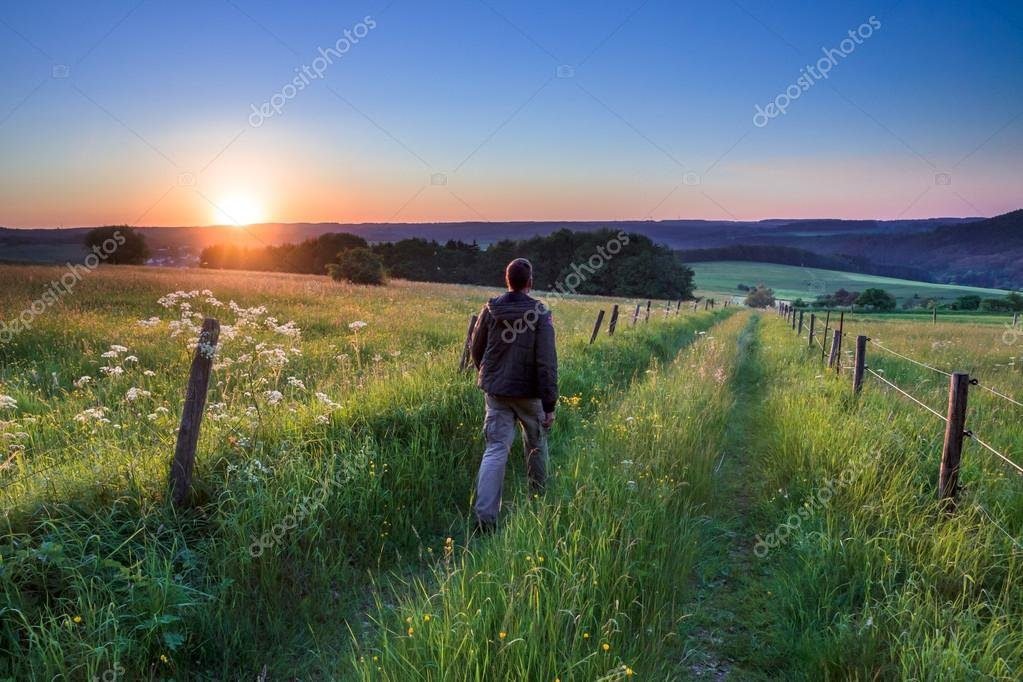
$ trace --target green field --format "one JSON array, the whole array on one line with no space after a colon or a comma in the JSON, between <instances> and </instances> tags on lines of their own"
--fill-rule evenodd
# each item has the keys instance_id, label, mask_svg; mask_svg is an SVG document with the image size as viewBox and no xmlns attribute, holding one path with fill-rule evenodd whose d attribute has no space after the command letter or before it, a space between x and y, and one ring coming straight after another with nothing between
<instances>
[{"instance_id":1,"label":"green field","mask_svg":"<svg viewBox=\"0 0 1023 682\"><path fill-rule=\"evenodd\" d=\"M527 497L520 449L512 450L500 527L491 536L473 536L469 512L482 447L482 395L458 365L467 319L493 291L482 288L394 281L384 287L356 287L316 276L110 266L89 274L0 349L0 679L290 679L407 682L845 679L1016 679L1023 664L1023 479L971 440L964 450L958 512L941 513L934 491L944 423L871 377L858 400L850 394L848 345L839 372L823 369L819 351L774 313L732 308L667 315L656 302L649 321L630 325L635 300L577 297L555 302L561 397L551 439L551 481L543 497ZM1000 325L848 315L846 332L870 335L869 366L939 411L947 399L947 378L882 350L881 345L948 371L964 369L1004 396L1023 397L1023 335ZM167 477L197 325L208 314L223 323L189 505L176 509L167 500ZM1023 419L1013 403L975 386L966 425L998 450L1023 461ZM62 270L44 266L0 266L0 319L8 321L31 305ZM595 314L616 302L626 308L616 334L588 342Z\"/></svg>"},{"instance_id":2,"label":"green field","mask_svg":"<svg viewBox=\"0 0 1023 682\"><path fill-rule=\"evenodd\" d=\"M694 263L689 266L694 270L697 290L700 295L723 295L740 296L745 295L736 288L738 284L753 286L762 283L773 289L777 298L790 299L802 298L810 302L821 294L832 293L840 288L861 292L867 288L882 288L901 301L914 295L946 301L968 294L1000 298L1008 291L975 287L929 283L838 271L765 263L729 261L719 262Z\"/></svg>"}]
</instances>

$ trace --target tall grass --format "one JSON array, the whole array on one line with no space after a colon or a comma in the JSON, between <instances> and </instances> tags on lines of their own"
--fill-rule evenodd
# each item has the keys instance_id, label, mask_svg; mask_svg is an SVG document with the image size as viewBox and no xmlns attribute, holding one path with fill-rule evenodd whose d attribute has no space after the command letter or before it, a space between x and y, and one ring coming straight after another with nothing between
<instances>
[{"instance_id":1,"label":"tall grass","mask_svg":"<svg viewBox=\"0 0 1023 682\"><path fill-rule=\"evenodd\" d=\"M412 571L428 562L439 541L465 524L480 447L481 399L469 376L455 372L466 318L491 293L481 288L396 283L381 289L341 286L320 277L124 268L95 272L68 298L5 348L0 394L12 396L17 406L3 413L5 445L15 457L0 476L0 497L6 513L0 539L0 674L18 678L89 677L123 669L130 678L233 678L254 676L266 665L269 674L338 677L346 672L350 629L359 630L363 612L372 605L369 577L389 571ZM720 315L699 313L650 323L586 345L599 298L560 301L556 310L565 399L553 450L560 451L608 401L613 401L656 359L668 357ZM214 313L237 331L224 337L200 446L193 507L177 512L165 502L165 483L193 330L171 337L184 313ZM19 306L54 276L51 268L0 269L5 306ZM206 294L183 298L166 310L156 300L171 291L207 289L224 305L214 305ZM246 308L266 306L266 312L231 313L229 299ZM122 367L123 374L103 374L102 367ZM101 358L115 344L128 348ZM288 332L293 319L301 335Z\"/></svg>"},{"instance_id":2,"label":"tall grass","mask_svg":"<svg viewBox=\"0 0 1023 682\"><path fill-rule=\"evenodd\" d=\"M551 488L543 500L519 500L514 513L499 534L464 546L438 546L438 561L432 578L411 580L398 602L378 602L378 631L363 639L353 661L366 680L596 680L625 679L639 673L650 679L663 679L677 668L670 655L682 645L677 635L695 552L701 506L709 495L710 474L719 453L731 400L728 380L734 369L738 335L745 318L735 317L717 327L667 365L655 369L618 404L603 409L565 445Z\"/></svg>"},{"instance_id":3,"label":"tall grass","mask_svg":"<svg viewBox=\"0 0 1023 682\"><path fill-rule=\"evenodd\" d=\"M760 442L751 452L757 473L755 504L748 532L760 536L787 536L758 563L767 576L745 588L762 592L749 600L765 604L770 613L764 635L777 655L770 658L752 656L749 665L779 676L806 679L1018 679L1023 652L1020 545L1019 501L1020 481L986 474L978 450L967 451L967 488L959 512L949 517L940 512L935 493L942 426L936 419L870 380L859 400L853 400L847 379L834 379L780 321L772 317L765 326L765 371L775 379L766 391L753 428ZM906 383L916 370L889 365L889 374ZM1012 422L1000 434L1019 453L1021 441L1012 437ZM914 386L928 400L939 400L941 387L928 392L920 381ZM927 346L917 345L915 353L927 357ZM927 345L943 341L930 335ZM792 530L778 532L786 521Z\"/></svg>"}]
</instances>

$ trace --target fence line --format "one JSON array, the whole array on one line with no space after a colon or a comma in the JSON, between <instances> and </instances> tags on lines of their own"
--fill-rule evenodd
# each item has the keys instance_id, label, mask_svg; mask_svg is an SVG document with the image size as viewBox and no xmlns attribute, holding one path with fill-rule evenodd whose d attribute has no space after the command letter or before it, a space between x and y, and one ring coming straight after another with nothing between
<instances>
[{"instance_id":1,"label":"fence line","mask_svg":"<svg viewBox=\"0 0 1023 682\"><path fill-rule=\"evenodd\" d=\"M942 482L939 486L939 495L954 504L954 499L958 486L957 481L959 464L958 454L963 438L969 438L1013 468L1018 474L1023 475L1023 467L987 443L962 424L965 417L966 397L970 385L979 386L989 392L1014 404L1023 406L1019 401L981 384L978 380L963 373L949 373L892 350L866 336L861 336L858 345L857 357L860 343L865 348L868 341L877 347L914 364L951 378L949 417L945 416L865 364L864 358L856 357L857 366L853 368L854 376L854 392L858 394L859 386L856 378L857 370L861 369L939 419L946 424L947 429L945 446L943 454L941 473ZM956 455L947 463L944 459L949 455L951 441L955 441ZM951 467L949 489L945 490L946 465ZM953 401L957 379L962 392L958 400ZM836 337L849 335L836 330ZM826 346L818 341L823 353ZM778 312L785 314L785 309ZM811 337L811 342L818 339ZM955 424L949 423L954 418ZM952 407L961 401L959 405Z\"/></svg>"}]
</instances>

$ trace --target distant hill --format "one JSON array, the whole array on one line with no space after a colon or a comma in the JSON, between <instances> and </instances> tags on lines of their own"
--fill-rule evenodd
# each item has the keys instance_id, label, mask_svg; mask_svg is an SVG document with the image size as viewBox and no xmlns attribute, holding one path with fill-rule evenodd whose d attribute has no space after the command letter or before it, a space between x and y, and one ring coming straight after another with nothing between
<instances>
[{"instance_id":1,"label":"distant hill","mask_svg":"<svg viewBox=\"0 0 1023 682\"><path fill-rule=\"evenodd\" d=\"M196 265L202 248L223 242L251 248L299 242L337 231L356 234L375 244L415 237L438 241L458 240L485 246L505 238L520 239L548 235L560 229L591 231L608 228L642 234L673 249L686 251L737 246L746 254L738 260L746 260L760 248L769 263L794 256L767 247L784 247L801 250L801 264L810 265L812 254L826 259L813 263L827 268L839 265L859 273L907 277L927 281L1010 288L1023 288L1023 210L988 219L978 217L883 221L827 219L771 219L752 222L701 220L633 221L566 221L423 223L276 223L247 226L141 227L154 253L153 265ZM58 229L22 229L0 228L0 261L64 262L85 256L81 244L88 227Z\"/></svg>"}]
</instances>

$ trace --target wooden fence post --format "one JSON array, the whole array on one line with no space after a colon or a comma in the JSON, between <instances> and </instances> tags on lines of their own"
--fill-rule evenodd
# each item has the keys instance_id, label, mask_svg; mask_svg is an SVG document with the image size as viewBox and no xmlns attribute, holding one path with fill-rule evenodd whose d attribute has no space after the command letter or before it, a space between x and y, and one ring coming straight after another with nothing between
<instances>
[{"instance_id":1,"label":"wooden fence post","mask_svg":"<svg viewBox=\"0 0 1023 682\"><path fill-rule=\"evenodd\" d=\"M651 300L648 299L647 306L646 305L645 323L649 322L651 306Z\"/></svg>"},{"instance_id":2,"label":"wooden fence post","mask_svg":"<svg viewBox=\"0 0 1023 682\"><path fill-rule=\"evenodd\" d=\"M965 422L970 380L969 373L956 372L950 377L949 396L946 430L939 473L938 495L948 511L955 510L955 499L959 490L958 477L961 459L963 441L965 436Z\"/></svg>"},{"instance_id":3,"label":"wooden fence post","mask_svg":"<svg viewBox=\"0 0 1023 682\"><path fill-rule=\"evenodd\" d=\"M608 332L609 336L613 336L615 331L619 314L619 305L614 303L610 319Z\"/></svg>"},{"instance_id":4,"label":"wooden fence post","mask_svg":"<svg viewBox=\"0 0 1023 682\"><path fill-rule=\"evenodd\" d=\"M825 360L827 350L828 340L828 331L830 319L830 310L828 310L826 316L823 334L821 338L822 339L821 344L822 346L821 357L822 364Z\"/></svg>"},{"instance_id":5,"label":"wooden fence post","mask_svg":"<svg viewBox=\"0 0 1023 682\"><path fill-rule=\"evenodd\" d=\"M591 345L593 344L599 332L605 315L605 312L602 308L598 313L591 336L589 343Z\"/></svg>"},{"instance_id":6,"label":"wooden fence post","mask_svg":"<svg viewBox=\"0 0 1023 682\"><path fill-rule=\"evenodd\" d=\"M856 342L856 348L854 364L853 381L853 386L854 394L858 394L861 392L865 368L866 352L866 346L868 338L864 335L858 335Z\"/></svg>"},{"instance_id":7,"label":"wooden fence post","mask_svg":"<svg viewBox=\"0 0 1023 682\"><path fill-rule=\"evenodd\" d=\"M844 310L840 314L840 318L835 339L833 342L832 352L835 358L833 365L837 372L841 367L841 354L844 337Z\"/></svg>"},{"instance_id":8,"label":"wooden fence post","mask_svg":"<svg viewBox=\"0 0 1023 682\"><path fill-rule=\"evenodd\" d=\"M799 313L798 324L798 334L801 338L803 331L803 325L804 311L800 309Z\"/></svg>"},{"instance_id":9,"label":"wooden fence post","mask_svg":"<svg viewBox=\"0 0 1023 682\"><path fill-rule=\"evenodd\" d=\"M1019 314L1020 313L1016 312L1013 315L1013 319L1012 324L1013 328L1017 327L1019 324Z\"/></svg>"},{"instance_id":10,"label":"wooden fence post","mask_svg":"<svg viewBox=\"0 0 1023 682\"><path fill-rule=\"evenodd\" d=\"M698 301L694 301L693 308L693 309L695 312L698 308L698 302L700 301L696 300Z\"/></svg>"},{"instance_id":11,"label":"wooden fence post","mask_svg":"<svg viewBox=\"0 0 1023 682\"><path fill-rule=\"evenodd\" d=\"M175 507L184 506L190 492L200 428L205 407L213 359L219 338L220 326L216 319L206 318L203 323L191 364L175 451L170 470L171 499Z\"/></svg>"},{"instance_id":12,"label":"wooden fence post","mask_svg":"<svg viewBox=\"0 0 1023 682\"><path fill-rule=\"evenodd\" d=\"M636 326L641 308L641 304L637 304L633 317L632 322L632 327Z\"/></svg>"},{"instance_id":13,"label":"wooden fence post","mask_svg":"<svg viewBox=\"0 0 1023 682\"><path fill-rule=\"evenodd\" d=\"M937 311L936 306L932 308L932 324L936 324L937 318Z\"/></svg>"},{"instance_id":14,"label":"wooden fence post","mask_svg":"<svg viewBox=\"0 0 1023 682\"><path fill-rule=\"evenodd\" d=\"M679 314L681 305L683 300L679 299L677 303L675 311L676 316Z\"/></svg>"},{"instance_id":15,"label":"wooden fence post","mask_svg":"<svg viewBox=\"0 0 1023 682\"><path fill-rule=\"evenodd\" d=\"M840 329L835 329L833 333L833 338L828 359L828 367L838 369L839 365L838 357L841 347L841 342L842 338Z\"/></svg>"},{"instance_id":16,"label":"wooden fence post","mask_svg":"<svg viewBox=\"0 0 1023 682\"><path fill-rule=\"evenodd\" d=\"M808 345L811 349L814 341L815 329L816 317L815 313L811 313L809 325L808 341Z\"/></svg>"},{"instance_id":17,"label":"wooden fence post","mask_svg":"<svg viewBox=\"0 0 1023 682\"><path fill-rule=\"evenodd\" d=\"M791 328L796 331L797 325L797 314L796 309L793 309L791 316Z\"/></svg>"}]
</instances>

